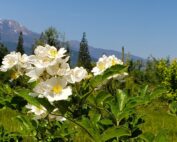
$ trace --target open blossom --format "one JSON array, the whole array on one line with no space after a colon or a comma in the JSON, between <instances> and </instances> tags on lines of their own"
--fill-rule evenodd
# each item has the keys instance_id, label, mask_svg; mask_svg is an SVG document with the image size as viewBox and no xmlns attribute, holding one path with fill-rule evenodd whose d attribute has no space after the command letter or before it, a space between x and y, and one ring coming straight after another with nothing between
<instances>
[{"instance_id":1,"label":"open blossom","mask_svg":"<svg viewBox=\"0 0 177 142\"><path fill-rule=\"evenodd\" d=\"M76 67L73 69L71 69L69 75L67 77L67 81L71 83L79 82L83 79L86 78L86 77L88 74L86 70L87 69L85 69L82 67Z\"/></svg>"},{"instance_id":2,"label":"open blossom","mask_svg":"<svg viewBox=\"0 0 177 142\"><path fill-rule=\"evenodd\" d=\"M44 68L40 68L34 67L34 68L30 70L30 71L25 74L29 77L30 77L29 81L27 82L33 82L39 79L39 78L42 74L44 72Z\"/></svg>"},{"instance_id":3,"label":"open blossom","mask_svg":"<svg viewBox=\"0 0 177 142\"><path fill-rule=\"evenodd\" d=\"M71 87L67 86L67 82L66 79L57 77L52 77L52 78L47 80L43 82L41 82L32 90L36 93L40 94L39 98L40 97L44 97L43 96L47 98L50 103L51 101L51 103L55 101L61 100L65 100L68 99L69 96L72 95L72 91Z\"/></svg>"},{"instance_id":4,"label":"open blossom","mask_svg":"<svg viewBox=\"0 0 177 142\"><path fill-rule=\"evenodd\" d=\"M37 119L44 118L47 114L47 110L45 109L46 108L41 105L39 106L41 107L37 107L33 105L29 104L27 104L26 107L27 108L31 110L27 112L30 113L34 113L35 114L35 118Z\"/></svg>"},{"instance_id":5,"label":"open blossom","mask_svg":"<svg viewBox=\"0 0 177 142\"><path fill-rule=\"evenodd\" d=\"M5 56L2 62L2 65L0 69L1 71L6 72L8 70L12 70L11 77L12 80L18 78L19 76L24 74L27 69L27 67L30 67L29 59L27 55L25 54L21 55L21 53L19 52L11 52L11 53Z\"/></svg>"},{"instance_id":6,"label":"open blossom","mask_svg":"<svg viewBox=\"0 0 177 142\"><path fill-rule=\"evenodd\" d=\"M57 52L57 49L53 46L46 45L44 46L40 46L36 47L35 52L34 50L35 55L32 55L34 59L34 63L33 61L34 66L39 67L43 67L45 68L51 65L55 65L58 61L63 60L61 59L65 56L66 50L64 48L60 48Z\"/></svg>"},{"instance_id":7,"label":"open blossom","mask_svg":"<svg viewBox=\"0 0 177 142\"><path fill-rule=\"evenodd\" d=\"M10 69L16 65L18 64L18 59L20 55L20 53L12 52L11 53L5 56L2 62L1 71L6 71Z\"/></svg>"},{"instance_id":8,"label":"open blossom","mask_svg":"<svg viewBox=\"0 0 177 142\"><path fill-rule=\"evenodd\" d=\"M46 68L47 73L52 76L58 75L59 76L63 76L68 74L70 70L70 67L68 63L66 62L69 60L68 56L67 58L59 60L57 64L50 66Z\"/></svg>"},{"instance_id":9,"label":"open blossom","mask_svg":"<svg viewBox=\"0 0 177 142\"><path fill-rule=\"evenodd\" d=\"M97 63L96 62L96 67L93 68L91 72L93 72L94 75L98 75L103 73L104 71L112 66L116 65L117 64L123 65L123 62L119 59L114 56L114 55L106 57L108 56L104 55L100 58L99 59Z\"/></svg>"},{"instance_id":10,"label":"open blossom","mask_svg":"<svg viewBox=\"0 0 177 142\"><path fill-rule=\"evenodd\" d=\"M25 64L28 62L28 56L25 54L21 55L21 53L19 52L11 52L11 53L5 56L2 62L1 70L4 71L6 71L13 68L14 67L20 68L24 68L28 65Z\"/></svg>"},{"instance_id":11,"label":"open blossom","mask_svg":"<svg viewBox=\"0 0 177 142\"><path fill-rule=\"evenodd\" d=\"M68 71L69 73L70 68L68 63L67 62L69 59L69 57L65 57L66 50L64 48L60 48L58 51L54 46L44 45L46 46L39 46L34 50L35 55L32 55L29 57L31 61L31 63L33 67L27 71L26 75L30 77L29 83L37 80L42 76L42 78L48 79L49 78L45 76L55 76L57 75L62 76L67 74Z\"/></svg>"}]
</instances>

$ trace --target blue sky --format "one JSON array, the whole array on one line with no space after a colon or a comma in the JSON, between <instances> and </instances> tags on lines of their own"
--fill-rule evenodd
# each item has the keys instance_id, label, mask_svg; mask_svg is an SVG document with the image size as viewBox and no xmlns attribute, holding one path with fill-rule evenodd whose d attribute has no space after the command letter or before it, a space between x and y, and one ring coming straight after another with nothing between
<instances>
[{"instance_id":1,"label":"blue sky","mask_svg":"<svg viewBox=\"0 0 177 142\"><path fill-rule=\"evenodd\" d=\"M13 19L18 21L31 30L40 33L50 26L55 27L58 31L66 33L66 38L69 40L80 40L83 32L87 32L87 37L89 44L97 48L101 48L112 49L121 51L121 47L124 46L126 52L146 58L150 55L160 58L169 56L173 58L177 56L177 0L27 0L22 1L18 0L2 0L0 3L0 18L5 19Z\"/></svg>"}]
</instances>

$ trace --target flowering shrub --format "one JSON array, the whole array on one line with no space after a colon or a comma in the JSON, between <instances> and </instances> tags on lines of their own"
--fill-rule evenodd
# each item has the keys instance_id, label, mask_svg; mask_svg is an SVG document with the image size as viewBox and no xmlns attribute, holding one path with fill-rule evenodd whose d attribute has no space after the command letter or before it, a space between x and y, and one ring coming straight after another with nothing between
<instances>
[{"instance_id":1,"label":"flowering shrub","mask_svg":"<svg viewBox=\"0 0 177 142\"><path fill-rule=\"evenodd\" d=\"M113 79L122 81L128 74L126 73L127 67L123 65L122 61L118 59L113 55L108 57L104 55L100 58L90 73L89 73L82 67L76 67L71 69L68 63L69 57L65 55L66 51L63 47L58 50L52 46L47 45L43 46L38 46L35 50L33 55L27 56L26 54L22 55L20 53L12 52L4 57L1 68L1 71L5 72L11 70L11 80L12 82L22 76L28 76L28 83L35 83L33 88L16 87L13 91L12 89L11 92L27 101L26 108L27 115L31 116L26 118L26 114L17 117L17 119L23 123L25 127L27 126L33 138L38 141L74 141L76 137L81 137L84 133L90 141L95 141L99 142L106 141L125 141L129 139L141 139L140 135L142 132L138 127L143 121L137 114L135 108L139 105L146 104L150 99L150 95L146 100L146 96L132 97L128 97L126 93L118 88L115 89L114 93L110 93L109 91L103 90L100 86L107 83L108 80ZM32 115L34 119L30 119Z\"/></svg>"}]
</instances>

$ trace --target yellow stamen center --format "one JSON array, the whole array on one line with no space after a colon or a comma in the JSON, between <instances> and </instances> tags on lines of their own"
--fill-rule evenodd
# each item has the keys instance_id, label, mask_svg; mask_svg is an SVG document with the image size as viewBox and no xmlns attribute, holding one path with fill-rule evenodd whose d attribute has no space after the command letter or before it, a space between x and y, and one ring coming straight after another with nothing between
<instances>
[{"instance_id":1,"label":"yellow stamen center","mask_svg":"<svg viewBox=\"0 0 177 142\"><path fill-rule=\"evenodd\" d=\"M52 89L53 93L57 94L61 93L62 89L63 88L59 85L55 85Z\"/></svg>"},{"instance_id":2,"label":"yellow stamen center","mask_svg":"<svg viewBox=\"0 0 177 142\"><path fill-rule=\"evenodd\" d=\"M112 65L116 65L116 60L114 58L112 61Z\"/></svg>"},{"instance_id":3,"label":"yellow stamen center","mask_svg":"<svg viewBox=\"0 0 177 142\"><path fill-rule=\"evenodd\" d=\"M13 72L11 75L12 80L13 79L17 79L19 75L18 72Z\"/></svg>"},{"instance_id":4,"label":"yellow stamen center","mask_svg":"<svg viewBox=\"0 0 177 142\"><path fill-rule=\"evenodd\" d=\"M104 64L102 63L100 64L98 64L98 68L101 70L104 70L105 68Z\"/></svg>"},{"instance_id":5,"label":"yellow stamen center","mask_svg":"<svg viewBox=\"0 0 177 142\"><path fill-rule=\"evenodd\" d=\"M57 55L57 51L55 50L50 50L50 54L53 58L54 57Z\"/></svg>"}]
</instances>

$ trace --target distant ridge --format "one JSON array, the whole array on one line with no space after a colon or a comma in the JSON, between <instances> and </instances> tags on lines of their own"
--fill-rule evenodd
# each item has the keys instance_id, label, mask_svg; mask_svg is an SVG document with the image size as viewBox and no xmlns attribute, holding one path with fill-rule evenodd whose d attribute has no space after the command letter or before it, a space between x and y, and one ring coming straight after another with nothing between
<instances>
[{"instance_id":1,"label":"distant ridge","mask_svg":"<svg viewBox=\"0 0 177 142\"><path fill-rule=\"evenodd\" d=\"M14 20L12 20L0 19L0 29L1 41L7 46L10 51L14 51L16 49L19 33L21 31L23 32L24 42L25 53L30 54L31 52L31 48L35 41L36 38L37 40L40 36L40 34L38 33L36 33L30 30L18 22ZM121 52L107 49L96 48L91 46L89 46L89 50L92 58L94 60L96 60L104 54L109 55L115 54L118 58L121 58ZM79 47L80 42L76 40L70 40L69 43L70 43L71 51L71 58L72 64L76 64L78 55ZM134 60L142 59L142 58L137 56L131 55L130 58Z\"/></svg>"}]
</instances>

